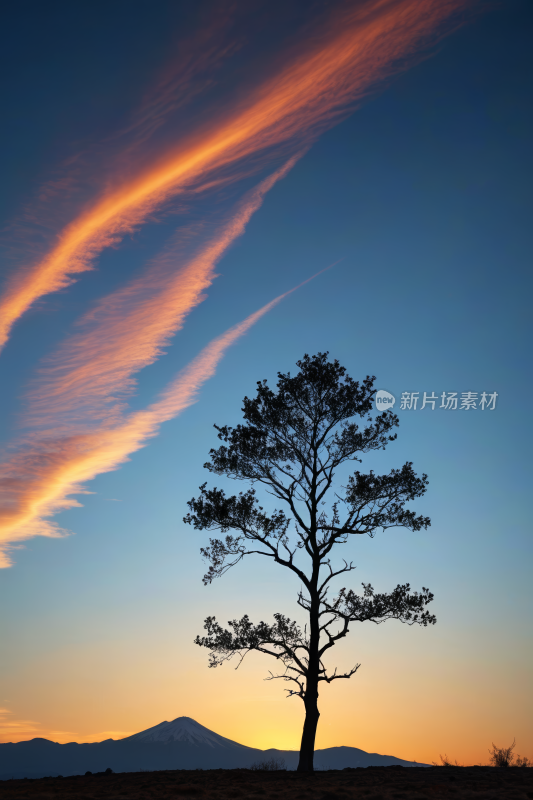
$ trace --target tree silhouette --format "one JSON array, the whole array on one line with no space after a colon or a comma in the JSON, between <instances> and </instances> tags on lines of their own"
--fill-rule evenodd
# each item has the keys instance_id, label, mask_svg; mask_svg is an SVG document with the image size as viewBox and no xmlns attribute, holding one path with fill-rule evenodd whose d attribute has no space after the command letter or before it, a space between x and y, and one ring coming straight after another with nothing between
<instances>
[{"instance_id":1,"label":"tree silhouette","mask_svg":"<svg viewBox=\"0 0 533 800\"><path fill-rule=\"evenodd\" d=\"M361 462L360 455L384 448L397 437L391 432L399 420L390 410L371 417L374 377L367 377L361 384L351 379L337 360L330 362L326 352L296 362L300 370L296 375L278 373L277 394L264 381L259 382L255 399L244 398L244 425L216 427L222 446L210 452L211 461L203 465L212 473L250 482L252 487L236 496L227 496L223 490L202 485L199 496L188 501L190 512L183 520L198 530L220 531L224 538L213 539L200 551L210 566L203 580L206 585L251 554L260 555L293 572L302 584L296 600L308 618L304 627L280 613L274 613L274 624L252 623L247 615L229 622L226 630L211 616L205 620L206 635L194 641L210 650L210 666L215 667L236 655L242 659L251 650L274 656L283 668L271 677L291 682L288 694L301 697L306 707L298 771L312 771L316 731L319 717L318 702L319 684L352 677L360 664L345 673L327 670L323 658L334 645L348 634L351 623L366 621L380 623L388 619L426 626L437 621L424 607L434 598L427 588L412 593L409 584L398 585L391 593L376 593L371 585L363 583L362 595L343 587L331 599L328 594L332 580L356 568L346 560L335 567L330 559L334 546L346 544L352 534L373 536L377 530L400 526L417 531L430 525L429 518L417 515L404 504L425 494L428 476L417 477L409 462L385 475L355 471L347 480L342 497L334 488L334 474L344 462ZM261 484L286 508L267 513L257 500L253 484ZM323 509L329 499L329 514ZM361 427L353 419L360 416Z\"/></svg>"}]
</instances>

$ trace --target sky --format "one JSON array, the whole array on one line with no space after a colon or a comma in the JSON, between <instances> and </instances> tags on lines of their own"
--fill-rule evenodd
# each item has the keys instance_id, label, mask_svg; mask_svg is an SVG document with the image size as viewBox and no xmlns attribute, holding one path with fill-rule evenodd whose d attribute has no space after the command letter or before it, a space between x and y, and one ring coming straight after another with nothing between
<instances>
[{"instance_id":1,"label":"sky","mask_svg":"<svg viewBox=\"0 0 533 800\"><path fill-rule=\"evenodd\" d=\"M532 758L531 535L529 500L531 225L533 10L527 0L482 3L459 0L373 0L369 2L154 2L11 3L1 36L3 123L0 133L2 281L0 288L0 742L43 736L59 742L115 739L182 715L247 746L298 749L304 706L266 678L270 664L260 653L214 670L194 640L206 617L268 619L277 611L297 618L297 585L269 564L248 561L205 588L200 550L209 537L183 524L188 501L211 476L202 468L217 440L213 424L238 424L243 400L264 377L272 385L306 353L330 352L356 381L375 374L377 388L393 394L400 423L397 441L362 464L382 473L407 461L429 476L428 492L415 509L432 517L429 531L389 530L345 547L357 566L352 588L369 581L380 591L407 582L434 591L435 627L362 624L336 651L339 667L362 663L354 678L321 691L317 748L346 745L428 763L445 754L461 763L486 763L492 742Z\"/></svg>"}]
</instances>

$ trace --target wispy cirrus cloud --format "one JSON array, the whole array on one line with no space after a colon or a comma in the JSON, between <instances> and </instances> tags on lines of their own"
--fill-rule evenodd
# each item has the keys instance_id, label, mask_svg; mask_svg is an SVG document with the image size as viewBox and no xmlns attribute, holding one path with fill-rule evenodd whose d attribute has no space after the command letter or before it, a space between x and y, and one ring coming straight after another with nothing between
<instances>
[{"instance_id":1,"label":"wispy cirrus cloud","mask_svg":"<svg viewBox=\"0 0 533 800\"><path fill-rule=\"evenodd\" d=\"M187 315L204 297L215 276L216 265L229 246L243 233L251 216L261 205L265 195L294 165L293 158L245 195L231 215L209 237L202 227L195 237L203 240L188 258L182 255L179 245L186 236L181 230L164 252L145 268L141 275L103 299L78 322L75 333L47 359L29 395L30 409L24 421L38 426L57 425L60 418L63 426L75 424L79 427L82 420L87 425L112 419L122 408L123 395L134 387L134 374L157 359L176 331L182 328Z\"/></svg>"},{"instance_id":2,"label":"wispy cirrus cloud","mask_svg":"<svg viewBox=\"0 0 533 800\"><path fill-rule=\"evenodd\" d=\"M52 518L57 512L80 504L73 495L85 492L85 483L101 473L117 468L159 431L160 426L195 401L200 387L214 372L225 350L283 297L279 297L211 343L155 402L142 411L128 412L126 396L134 387L136 373L159 357L173 334L183 326L186 315L201 301L215 274L216 263L244 228L270 188L291 169L298 156L320 132L346 115L374 84L405 64L462 4L460 0L379 0L342 7L314 39L279 60L277 68L227 111L210 120L160 157L136 171L120 167L107 182L107 189L60 233L57 244L36 264L12 278L0 300L0 347L7 341L12 325L37 298L67 285L76 273L89 269L100 252L143 223L170 198L217 190L286 155L285 164L243 197L231 215L213 231L211 221L199 229L203 242L184 258L180 250L182 239L195 231L185 225L161 256L153 260L141 275L103 299L81 319L73 334L46 360L28 396L29 408L22 421L30 431L0 466L0 566L9 566L8 550L35 535L60 536L64 533ZM189 78L170 78L153 101L146 101L133 128L139 149L177 104L174 94L187 99L188 81L198 66L192 60Z\"/></svg>"},{"instance_id":3,"label":"wispy cirrus cloud","mask_svg":"<svg viewBox=\"0 0 533 800\"><path fill-rule=\"evenodd\" d=\"M102 139L89 142L84 148L69 155L62 163L48 168L48 178L38 186L19 212L0 233L0 240L5 251L6 261L27 268L32 261L37 264L52 247L58 232L85 206L90 205L90 198L101 195L103 186L118 180L125 181L128 174L140 174L144 166L154 161L153 150L162 148L163 142L153 139L162 128L171 138L173 125L183 127L184 113L196 101L218 85L220 69L240 49L242 37L234 29L238 18L237 7L209 0L208 22L188 32L187 38L179 37L173 42L177 55L160 69L144 89L140 89L141 99L126 115L126 121ZM195 127L193 114L190 126Z\"/></svg>"},{"instance_id":4,"label":"wispy cirrus cloud","mask_svg":"<svg viewBox=\"0 0 533 800\"><path fill-rule=\"evenodd\" d=\"M376 0L367 3L345 6L328 20L318 35L287 55L284 63L256 85L226 113L219 112L137 173L132 169L103 177L108 188L58 235L57 243L35 264L13 275L0 298L0 349L7 343L13 323L40 297L68 285L75 275L89 269L102 250L120 241L125 234L134 230L173 197L219 183L227 183L247 172L252 172L287 148L294 152L344 116L377 82L404 65L453 13L464 6L463 0Z\"/></svg>"},{"instance_id":5,"label":"wispy cirrus cloud","mask_svg":"<svg viewBox=\"0 0 533 800\"><path fill-rule=\"evenodd\" d=\"M66 533L50 518L61 510L81 505L72 495L86 492L85 483L102 473L115 470L159 432L161 424L175 417L196 401L201 387L213 375L226 350L248 331L256 322L282 300L300 287L298 286L279 296L211 342L176 378L156 401L143 410L124 414L112 424L81 433L39 433L10 458L0 465L0 567L10 567L9 549L34 536L60 537Z\"/></svg>"}]
</instances>

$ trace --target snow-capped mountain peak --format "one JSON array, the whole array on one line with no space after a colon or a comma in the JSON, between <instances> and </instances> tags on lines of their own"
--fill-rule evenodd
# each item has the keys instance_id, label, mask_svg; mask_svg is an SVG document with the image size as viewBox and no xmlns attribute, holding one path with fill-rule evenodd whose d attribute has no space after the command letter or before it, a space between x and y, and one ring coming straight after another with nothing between
<instances>
[{"instance_id":1,"label":"snow-capped mountain peak","mask_svg":"<svg viewBox=\"0 0 533 800\"><path fill-rule=\"evenodd\" d=\"M236 748L249 749L244 746L216 734L189 717L181 716L170 722L166 721L126 738L130 741L137 741L145 743L160 743L183 742L199 746L207 745L213 748Z\"/></svg>"}]
</instances>

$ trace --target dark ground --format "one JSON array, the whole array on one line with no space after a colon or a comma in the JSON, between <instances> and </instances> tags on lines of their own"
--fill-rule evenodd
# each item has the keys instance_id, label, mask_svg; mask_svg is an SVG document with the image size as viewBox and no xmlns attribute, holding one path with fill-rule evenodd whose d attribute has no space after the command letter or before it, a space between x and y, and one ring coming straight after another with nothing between
<instances>
[{"instance_id":1,"label":"dark ground","mask_svg":"<svg viewBox=\"0 0 533 800\"><path fill-rule=\"evenodd\" d=\"M411 768L395 767L371 767L336 771L319 771L310 775L293 772L264 772L245 770L186 770L111 774L0 781L0 800L43 798L50 800L161 800L248 800L363 800L392 800L396 798L450 798L479 800L533 798L533 768L451 767Z\"/></svg>"}]
</instances>

